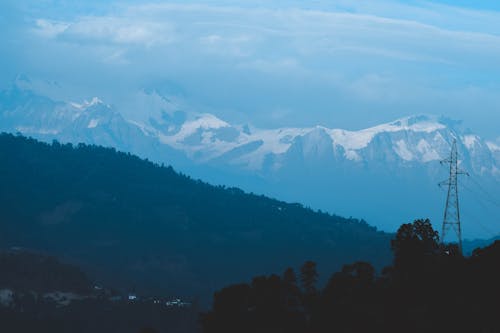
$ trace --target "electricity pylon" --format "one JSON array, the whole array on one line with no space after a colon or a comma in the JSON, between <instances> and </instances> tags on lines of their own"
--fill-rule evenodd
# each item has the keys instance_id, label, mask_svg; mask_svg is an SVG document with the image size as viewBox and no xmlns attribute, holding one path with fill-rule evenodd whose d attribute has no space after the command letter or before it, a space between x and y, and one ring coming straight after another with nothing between
<instances>
[{"instance_id":1,"label":"electricity pylon","mask_svg":"<svg viewBox=\"0 0 500 333\"><path fill-rule=\"evenodd\" d=\"M445 209L444 212L444 218L442 227L441 242L443 245L448 232L451 230L455 232L460 253L462 253L462 234L460 218L460 214L458 192L458 174L468 174L458 168L458 156L456 139L454 139L452 145L450 157L440 162L443 164L445 163L450 164L449 174L449 178L439 184L440 186L447 185L448 189Z\"/></svg>"}]
</instances>

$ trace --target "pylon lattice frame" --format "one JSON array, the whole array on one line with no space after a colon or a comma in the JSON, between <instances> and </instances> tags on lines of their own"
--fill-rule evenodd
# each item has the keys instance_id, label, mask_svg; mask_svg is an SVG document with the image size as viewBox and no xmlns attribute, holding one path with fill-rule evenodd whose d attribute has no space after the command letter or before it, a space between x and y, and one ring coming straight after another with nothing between
<instances>
[{"instance_id":1,"label":"pylon lattice frame","mask_svg":"<svg viewBox=\"0 0 500 333\"><path fill-rule=\"evenodd\" d=\"M444 244L446 237L450 230L455 232L457 239L460 253L462 253L462 232L461 228L460 215L458 191L458 174L467 174L458 168L458 154L456 141L454 138L450 157L440 162L450 164L449 179L439 184L442 185L447 185L448 189L441 235L441 243Z\"/></svg>"}]
</instances>

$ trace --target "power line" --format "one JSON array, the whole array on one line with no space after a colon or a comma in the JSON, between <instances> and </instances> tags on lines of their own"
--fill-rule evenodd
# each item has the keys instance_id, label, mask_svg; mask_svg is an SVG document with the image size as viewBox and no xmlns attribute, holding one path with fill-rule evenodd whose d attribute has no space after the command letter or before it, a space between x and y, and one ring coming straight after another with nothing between
<instances>
[{"instance_id":1,"label":"power line","mask_svg":"<svg viewBox=\"0 0 500 333\"><path fill-rule=\"evenodd\" d=\"M470 177L470 178L473 182L479 189L481 191L482 195L486 200L495 205L499 207L500 207L500 202L483 187L474 177Z\"/></svg>"},{"instance_id":2,"label":"power line","mask_svg":"<svg viewBox=\"0 0 500 333\"><path fill-rule=\"evenodd\" d=\"M486 202L490 203L494 203L492 202L483 196L482 196L481 192L478 191L474 189L463 183L459 186L469 192L472 196L474 200L478 203L484 208L488 209L486 205L485 204Z\"/></svg>"},{"instance_id":3,"label":"power line","mask_svg":"<svg viewBox=\"0 0 500 333\"><path fill-rule=\"evenodd\" d=\"M485 205L484 201L481 201L480 196L479 198L478 192L474 190L462 183L461 186L462 187L470 193L472 194L472 198L480 205L483 210L492 212L491 211L491 206L489 206ZM494 221L499 223L500 226L500 220L494 220ZM479 218L478 220L476 216L477 221L479 221Z\"/></svg>"},{"instance_id":4,"label":"power line","mask_svg":"<svg viewBox=\"0 0 500 333\"><path fill-rule=\"evenodd\" d=\"M488 234L493 235L495 235L495 232L488 227L482 223L479 221L481 221L476 215L469 212L465 212L467 213L462 213L466 218L466 220L473 221L479 225L483 231L484 231Z\"/></svg>"}]
</instances>

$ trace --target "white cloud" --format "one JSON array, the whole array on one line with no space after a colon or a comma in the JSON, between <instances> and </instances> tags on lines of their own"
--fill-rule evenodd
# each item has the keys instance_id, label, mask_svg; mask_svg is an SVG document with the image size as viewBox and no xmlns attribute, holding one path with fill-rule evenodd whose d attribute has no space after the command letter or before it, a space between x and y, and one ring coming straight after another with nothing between
<instances>
[{"instance_id":1,"label":"white cloud","mask_svg":"<svg viewBox=\"0 0 500 333\"><path fill-rule=\"evenodd\" d=\"M43 19L37 19L35 22L36 27L35 32L41 36L47 38L52 38L56 37L62 33L68 28L70 24L65 22L60 22Z\"/></svg>"},{"instance_id":2,"label":"white cloud","mask_svg":"<svg viewBox=\"0 0 500 333\"><path fill-rule=\"evenodd\" d=\"M132 44L150 46L157 44L167 43L172 41L174 37L174 33L172 25L167 22L154 22L142 20L136 18L118 17L110 16L108 17L84 17L72 22L59 22L40 19L36 20L36 32L44 37L53 38L58 38L62 40L78 43L94 43L117 44Z\"/></svg>"},{"instance_id":3,"label":"white cloud","mask_svg":"<svg viewBox=\"0 0 500 333\"><path fill-rule=\"evenodd\" d=\"M126 51L123 49L115 49L110 53L106 53L108 54L104 56L103 61L110 64L117 65L126 65L130 64L130 62L126 57Z\"/></svg>"},{"instance_id":4,"label":"white cloud","mask_svg":"<svg viewBox=\"0 0 500 333\"><path fill-rule=\"evenodd\" d=\"M250 56L253 52L253 41L251 36L245 35L227 36L223 36L219 34L211 34L209 35L200 37L199 40L201 49L209 53L223 56L244 57Z\"/></svg>"},{"instance_id":5,"label":"white cloud","mask_svg":"<svg viewBox=\"0 0 500 333\"><path fill-rule=\"evenodd\" d=\"M227 0L173 0L168 3L142 3L134 0L101 7L97 10L62 14L48 4L46 10L39 8L30 30L36 32L25 39L31 41L30 64L43 64L43 71L67 73L66 79L79 78L88 74L90 81L113 80L118 71L122 86L142 85L149 80L173 80L184 88L198 105L206 105L217 110L233 110L263 119L274 109L292 110L285 119L310 119L309 124L331 119L351 118L357 122L361 113L380 113L382 120L419 108L451 115L465 105L482 105L483 114L497 112L495 92L500 88L500 12L458 8L422 1L414 1L410 4L387 0L320 0L312 1L286 0L251 0L238 2ZM469 86L475 86L481 93L469 93ZM245 100L250 93L253 99L248 104ZM78 58L79 68L74 67L74 59ZM331 126L350 126L344 123Z\"/></svg>"},{"instance_id":6,"label":"white cloud","mask_svg":"<svg viewBox=\"0 0 500 333\"><path fill-rule=\"evenodd\" d=\"M272 60L257 59L240 65L240 68L255 70L265 73L269 73L280 74L286 73L290 74L291 72L295 73L299 73L306 74L306 72L295 58L282 58L282 59Z\"/></svg>"},{"instance_id":7,"label":"white cloud","mask_svg":"<svg viewBox=\"0 0 500 333\"><path fill-rule=\"evenodd\" d=\"M385 77L378 74L367 74L361 78L356 80L348 86L348 89L357 96L364 99L369 101L384 100L393 100L398 98L398 97L394 88L396 84L395 80L389 77Z\"/></svg>"},{"instance_id":8,"label":"white cloud","mask_svg":"<svg viewBox=\"0 0 500 333\"><path fill-rule=\"evenodd\" d=\"M494 54L500 55L500 37L492 33L449 29L425 21L435 21L436 11L408 6L400 7L409 12L419 12L423 22L406 19L399 19L362 13L348 13L340 11L317 10L293 8L273 9L230 7L211 5L154 4L133 6L107 16L86 16L70 22L59 22L42 19L37 20L37 30L42 36L80 43L98 43L140 45L148 46L175 43L187 46L194 52L203 51L224 56L244 57L252 55L261 59L263 55L281 53L279 57L289 57L295 54L324 57L339 53L361 55L371 55L409 61L452 63L460 63L466 60L460 53L464 51L477 57ZM474 18L487 14L461 10L461 16L469 15ZM452 20L444 13L440 13L446 23ZM450 8L450 13L457 13L456 9Z\"/></svg>"}]
</instances>

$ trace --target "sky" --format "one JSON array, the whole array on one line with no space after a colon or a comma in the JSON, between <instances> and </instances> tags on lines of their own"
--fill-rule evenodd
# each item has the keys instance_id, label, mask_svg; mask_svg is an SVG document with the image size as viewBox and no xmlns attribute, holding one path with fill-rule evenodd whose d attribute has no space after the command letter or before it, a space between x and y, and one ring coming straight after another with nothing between
<instances>
[{"instance_id":1,"label":"sky","mask_svg":"<svg viewBox=\"0 0 500 333\"><path fill-rule=\"evenodd\" d=\"M359 129L413 114L437 114L464 121L465 126L489 139L500 138L500 2L459 0L422 1L368 0L349 1L341 0L260 0L233 1L219 0L150 1L3 0L0 6L0 87L7 88L20 73L46 82L60 99L78 101L96 96L130 113L148 111L140 109L127 109L129 95L141 89L155 87L170 94L181 95L193 108L203 112L211 112L230 122L249 123L259 127L305 126L322 125L335 128Z\"/></svg>"}]
</instances>

